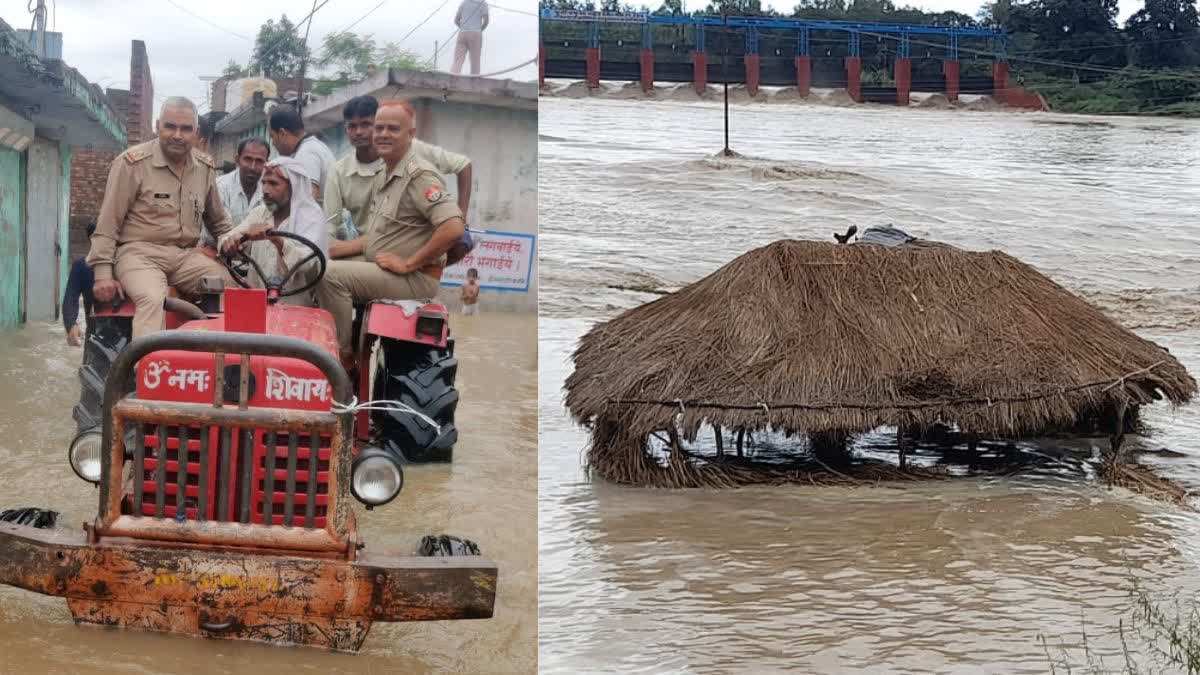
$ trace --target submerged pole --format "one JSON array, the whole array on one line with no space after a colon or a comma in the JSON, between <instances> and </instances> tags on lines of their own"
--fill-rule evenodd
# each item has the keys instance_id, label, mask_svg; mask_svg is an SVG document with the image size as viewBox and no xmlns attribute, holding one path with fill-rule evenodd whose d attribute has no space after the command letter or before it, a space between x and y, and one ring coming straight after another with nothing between
<instances>
[{"instance_id":1,"label":"submerged pole","mask_svg":"<svg viewBox=\"0 0 1200 675\"><path fill-rule=\"evenodd\" d=\"M676 465L683 460L683 454L682 443L678 431L674 422L668 427L668 432L671 444L670 457L672 465Z\"/></svg>"},{"instance_id":2,"label":"submerged pole","mask_svg":"<svg viewBox=\"0 0 1200 675\"><path fill-rule=\"evenodd\" d=\"M722 13L724 28L723 33L724 53L722 61L722 74L724 93L724 148L722 154L725 156L731 156L732 152L729 146L729 102L728 79L729 42L728 35L728 16L723 5Z\"/></svg>"},{"instance_id":3,"label":"submerged pole","mask_svg":"<svg viewBox=\"0 0 1200 675\"><path fill-rule=\"evenodd\" d=\"M1107 462L1110 470L1115 470L1123 461L1122 452L1122 448L1125 432L1125 418L1127 410L1127 402L1123 399L1117 406L1116 410L1113 434L1110 438L1110 450Z\"/></svg>"}]
</instances>

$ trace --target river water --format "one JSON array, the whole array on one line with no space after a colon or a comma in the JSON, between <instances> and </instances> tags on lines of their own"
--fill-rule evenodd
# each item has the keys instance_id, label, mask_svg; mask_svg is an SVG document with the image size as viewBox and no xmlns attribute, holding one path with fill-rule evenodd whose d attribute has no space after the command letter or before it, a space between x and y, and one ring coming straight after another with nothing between
<instances>
[{"instance_id":1,"label":"river water","mask_svg":"<svg viewBox=\"0 0 1200 675\"><path fill-rule=\"evenodd\" d=\"M912 487L815 488L799 487L664 491L620 487L587 479L580 467L587 439L562 408L562 385L576 341L592 324L657 296L608 288L612 285L672 288L701 278L742 252L781 238L830 238L848 227L893 224L915 234L972 249L1004 249L1091 300L1137 332L1168 347L1194 373L1200 373L1200 232L1194 224L1200 191L1194 168L1200 153L1200 123L1185 121L789 104L747 104L731 108L731 147L750 160L712 160L722 145L722 108L714 104L542 97L540 104L541 313L539 323L540 666L544 672L1046 672L1089 664L1120 670L1124 663L1117 623L1129 626L1134 582L1160 602L1200 590L1200 515L1100 485L1085 465L1038 464L1013 476L984 476ZM1135 447L1185 452L1185 458L1148 458L1164 473L1200 489L1200 407L1146 410L1154 436L1134 440ZM1149 665L1151 637L1126 631L1131 656ZM1087 453L1090 440L1060 444Z\"/></svg>"},{"instance_id":2,"label":"river water","mask_svg":"<svg viewBox=\"0 0 1200 675\"><path fill-rule=\"evenodd\" d=\"M0 673L256 673L372 673L473 672L530 673L536 670L537 609L536 460L536 322L531 315L483 314L472 317L452 316L452 327L457 339L459 406L455 417L461 434L452 465L407 466L404 489L393 503L369 513L356 507L360 533L369 550L413 553L423 534L444 532L472 538L500 568L495 617L489 620L422 623L375 623L360 654L336 654L308 648L293 648L74 626L64 601L0 585ZM78 529L84 520L95 518L98 491L76 478L66 461L66 450L75 429L70 410L80 394L76 372L82 351L66 346L62 325L31 324L23 329L0 333L0 467L3 477L2 507L43 506L61 511L60 527Z\"/></svg>"}]
</instances>

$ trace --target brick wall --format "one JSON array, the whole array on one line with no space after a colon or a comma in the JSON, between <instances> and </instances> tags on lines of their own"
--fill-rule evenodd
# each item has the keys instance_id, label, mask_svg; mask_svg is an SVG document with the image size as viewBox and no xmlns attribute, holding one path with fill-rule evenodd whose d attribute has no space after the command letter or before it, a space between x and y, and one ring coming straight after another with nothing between
<instances>
[{"instance_id":1,"label":"brick wall","mask_svg":"<svg viewBox=\"0 0 1200 675\"><path fill-rule=\"evenodd\" d=\"M71 260L86 254L89 247L86 232L86 224L96 218L102 199L109 169L117 153L74 148L71 164L71 182L69 252Z\"/></svg>"},{"instance_id":2,"label":"brick wall","mask_svg":"<svg viewBox=\"0 0 1200 675\"><path fill-rule=\"evenodd\" d=\"M226 90L230 80L223 76L211 83L210 98L210 112L231 112L227 109L226 94Z\"/></svg>"},{"instance_id":3,"label":"brick wall","mask_svg":"<svg viewBox=\"0 0 1200 675\"><path fill-rule=\"evenodd\" d=\"M128 109L130 92L127 90L110 88L106 90L106 96L114 109L123 121L128 119Z\"/></svg>"},{"instance_id":4,"label":"brick wall","mask_svg":"<svg viewBox=\"0 0 1200 675\"><path fill-rule=\"evenodd\" d=\"M71 164L71 182L69 252L71 260L86 254L90 246L86 233L86 224L95 220L99 212L110 167L118 153L74 148ZM152 139L154 106L153 82L144 41L134 40L131 45L130 76L130 90L110 89L105 92L115 110L124 116L129 144L133 145Z\"/></svg>"},{"instance_id":5,"label":"brick wall","mask_svg":"<svg viewBox=\"0 0 1200 675\"><path fill-rule=\"evenodd\" d=\"M313 81L307 77L303 82L303 91L301 87L301 79L298 77L290 78L273 78L276 83L277 89L277 96L281 98L287 97L290 92L298 93L311 91Z\"/></svg>"},{"instance_id":6,"label":"brick wall","mask_svg":"<svg viewBox=\"0 0 1200 675\"><path fill-rule=\"evenodd\" d=\"M126 119L129 142L131 146L152 139L152 125L154 110L154 90L147 52L143 41L135 40L132 43L130 89L128 109L129 113Z\"/></svg>"}]
</instances>

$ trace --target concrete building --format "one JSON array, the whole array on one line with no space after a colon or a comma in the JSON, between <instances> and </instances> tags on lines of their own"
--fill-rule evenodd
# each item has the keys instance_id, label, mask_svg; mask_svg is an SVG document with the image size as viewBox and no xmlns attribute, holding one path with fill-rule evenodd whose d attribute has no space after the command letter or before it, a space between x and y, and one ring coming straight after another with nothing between
<instances>
[{"instance_id":1,"label":"concrete building","mask_svg":"<svg viewBox=\"0 0 1200 675\"><path fill-rule=\"evenodd\" d=\"M473 256L445 273L442 298L450 306L457 306L455 287L468 265L478 269L484 281L481 302L484 310L537 311L537 83L458 76L434 72L387 70L322 97L314 97L304 108L306 131L323 139L339 158L352 151L342 127L342 105L355 96L371 94L379 99L408 99L417 111L417 137L469 157L473 167L472 199L466 223L474 231L488 231ZM232 160L238 141L249 136L267 137L265 109L273 102L261 98L229 112L216 125L216 134L209 148L217 161ZM455 180L447 178L452 190Z\"/></svg>"},{"instance_id":2,"label":"concrete building","mask_svg":"<svg viewBox=\"0 0 1200 675\"><path fill-rule=\"evenodd\" d=\"M125 125L101 90L61 60L61 35L53 34L48 46L58 45L58 50L41 59L9 25L0 20L0 328L26 322L56 320L71 260L67 257L73 148L120 149L127 143Z\"/></svg>"}]
</instances>

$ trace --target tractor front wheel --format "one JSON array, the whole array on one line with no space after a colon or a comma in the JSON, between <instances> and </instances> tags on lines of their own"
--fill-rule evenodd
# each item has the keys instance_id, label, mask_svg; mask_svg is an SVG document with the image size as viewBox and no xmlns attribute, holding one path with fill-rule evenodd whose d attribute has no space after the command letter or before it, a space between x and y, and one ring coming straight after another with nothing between
<instances>
[{"instance_id":1,"label":"tractor front wheel","mask_svg":"<svg viewBox=\"0 0 1200 675\"><path fill-rule=\"evenodd\" d=\"M102 422L102 410L105 386L111 367L118 355L130 341L132 336L132 321L129 317L111 316L102 316L89 319L93 323L86 337L82 364L78 372L81 388L80 398L73 411L73 416L77 424L77 433L100 426Z\"/></svg>"}]
</instances>

